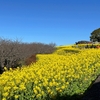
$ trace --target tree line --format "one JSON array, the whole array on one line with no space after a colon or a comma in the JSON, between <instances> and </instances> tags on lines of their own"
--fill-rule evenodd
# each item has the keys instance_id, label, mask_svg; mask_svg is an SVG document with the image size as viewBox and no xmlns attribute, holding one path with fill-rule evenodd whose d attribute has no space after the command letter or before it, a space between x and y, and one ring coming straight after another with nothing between
<instances>
[{"instance_id":1,"label":"tree line","mask_svg":"<svg viewBox=\"0 0 100 100\"><path fill-rule=\"evenodd\" d=\"M25 60L27 59L33 55L40 54L49 54L53 52L54 52L55 48L56 50L55 45L55 43L46 44L42 43L34 43L36 42L30 43L25 43L21 42L18 40L12 41L14 40L4 39L0 38L0 72L1 74L4 70L4 67L8 68L7 69L11 68L15 68L19 66L21 67L21 66L26 64L27 61Z\"/></svg>"},{"instance_id":2,"label":"tree line","mask_svg":"<svg viewBox=\"0 0 100 100\"><path fill-rule=\"evenodd\" d=\"M95 42L96 42L100 43L100 28L96 28L98 29L93 30L90 35L90 41L82 40L75 43L76 44L91 44Z\"/></svg>"}]
</instances>

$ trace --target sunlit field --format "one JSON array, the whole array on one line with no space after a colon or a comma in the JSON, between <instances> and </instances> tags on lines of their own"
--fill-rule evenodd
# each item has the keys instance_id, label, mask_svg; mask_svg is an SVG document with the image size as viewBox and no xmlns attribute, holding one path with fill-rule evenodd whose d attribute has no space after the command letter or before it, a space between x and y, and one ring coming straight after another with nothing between
<instances>
[{"instance_id":1,"label":"sunlit field","mask_svg":"<svg viewBox=\"0 0 100 100\"><path fill-rule=\"evenodd\" d=\"M82 95L87 89L95 78L100 74L100 49L96 48L91 48L87 49L81 48L80 50L77 46L73 45L74 46L61 46L57 47L57 50L52 54L37 54L37 62L32 64L28 66L23 66L21 69L19 68L12 70L11 68L10 71L7 71L6 66L5 69L6 71L2 74L0 76L0 100L63 100L63 98L66 98L66 100L70 100L71 99L67 97L69 96L78 95Z\"/></svg>"}]
</instances>

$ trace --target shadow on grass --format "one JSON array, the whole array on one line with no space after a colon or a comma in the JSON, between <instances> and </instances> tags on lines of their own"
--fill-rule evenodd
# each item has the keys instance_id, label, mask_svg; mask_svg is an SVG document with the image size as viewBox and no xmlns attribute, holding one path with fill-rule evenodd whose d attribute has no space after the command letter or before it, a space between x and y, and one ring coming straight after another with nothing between
<instances>
[{"instance_id":1,"label":"shadow on grass","mask_svg":"<svg viewBox=\"0 0 100 100\"><path fill-rule=\"evenodd\" d=\"M100 100L100 74L98 77L97 75L96 81L95 79L85 92L84 94L84 98L83 96L82 100Z\"/></svg>"},{"instance_id":2,"label":"shadow on grass","mask_svg":"<svg viewBox=\"0 0 100 100\"><path fill-rule=\"evenodd\" d=\"M84 98L83 96L82 100L100 100L100 82L96 82L98 83L95 83L87 89L87 90L84 94Z\"/></svg>"},{"instance_id":3,"label":"shadow on grass","mask_svg":"<svg viewBox=\"0 0 100 100\"><path fill-rule=\"evenodd\" d=\"M58 100L100 100L100 76L94 81L96 82L92 83L84 93L85 94L81 95L75 94L77 95L63 97L60 99Z\"/></svg>"},{"instance_id":4,"label":"shadow on grass","mask_svg":"<svg viewBox=\"0 0 100 100\"><path fill-rule=\"evenodd\" d=\"M91 84L84 93L85 94L81 95L75 94L77 95L63 97L60 99L58 100L100 100L100 75L97 76L97 77Z\"/></svg>"},{"instance_id":5,"label":"shadow on grass","mask_svg":"<svg viewBox=\"0 0 100 100\"><path fill-rule=\"evenodd\" d=\"M66 95L65 97L61 97L58 99L56 100L82 100L83 96L84 95L80 95L76 94L72 96Z\"/></svg>"}]
</instances>

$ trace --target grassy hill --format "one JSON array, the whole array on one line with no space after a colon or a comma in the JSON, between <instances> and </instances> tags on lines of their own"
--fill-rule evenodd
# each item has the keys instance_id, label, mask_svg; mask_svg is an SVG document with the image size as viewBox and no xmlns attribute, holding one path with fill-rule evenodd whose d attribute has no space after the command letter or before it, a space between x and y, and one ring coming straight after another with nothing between
<instances>
[{"instance_id":1,"label":"grassy hill","mask_svg":"<svg viewBox=\"0 0 100 100\"><path fill-rule=\"evenodd\" d=\"M84 93L90 85L95 78L100 74L100 50L96 48L97 49L92 48L86 49L76 47L76 45L71 45L69 46L59 46L54 53L50 54L38 54L37 57L37 62L32 64L28 66L24 66L20 69L18 68L14 70L10 69L9 72L6 68L5 70L7 70L1 75L0 76L0 100L78 100Z\"/></svg>"}]
</instances>

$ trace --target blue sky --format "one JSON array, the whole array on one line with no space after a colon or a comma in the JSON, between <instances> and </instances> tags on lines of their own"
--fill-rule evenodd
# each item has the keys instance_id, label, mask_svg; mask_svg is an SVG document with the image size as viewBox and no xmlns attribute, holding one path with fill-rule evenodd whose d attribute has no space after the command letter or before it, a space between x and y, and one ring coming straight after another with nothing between
<instances>
[{"instance_id":1,"label":"blue sky","mask_svg":"<svg viewBox=\"0 0 100 100\"><path fill-rule=\"evenodd\" d=\"M24 42L28 42L28 43L32 42L51 43L55 43L58 45L62 45L73 44L78 41L81 40L89 40L90 34L92 31L98 28L100 28L100 0L0 0L0 37L14 40L18 39Z\"/></svg>"}]
</instances>

